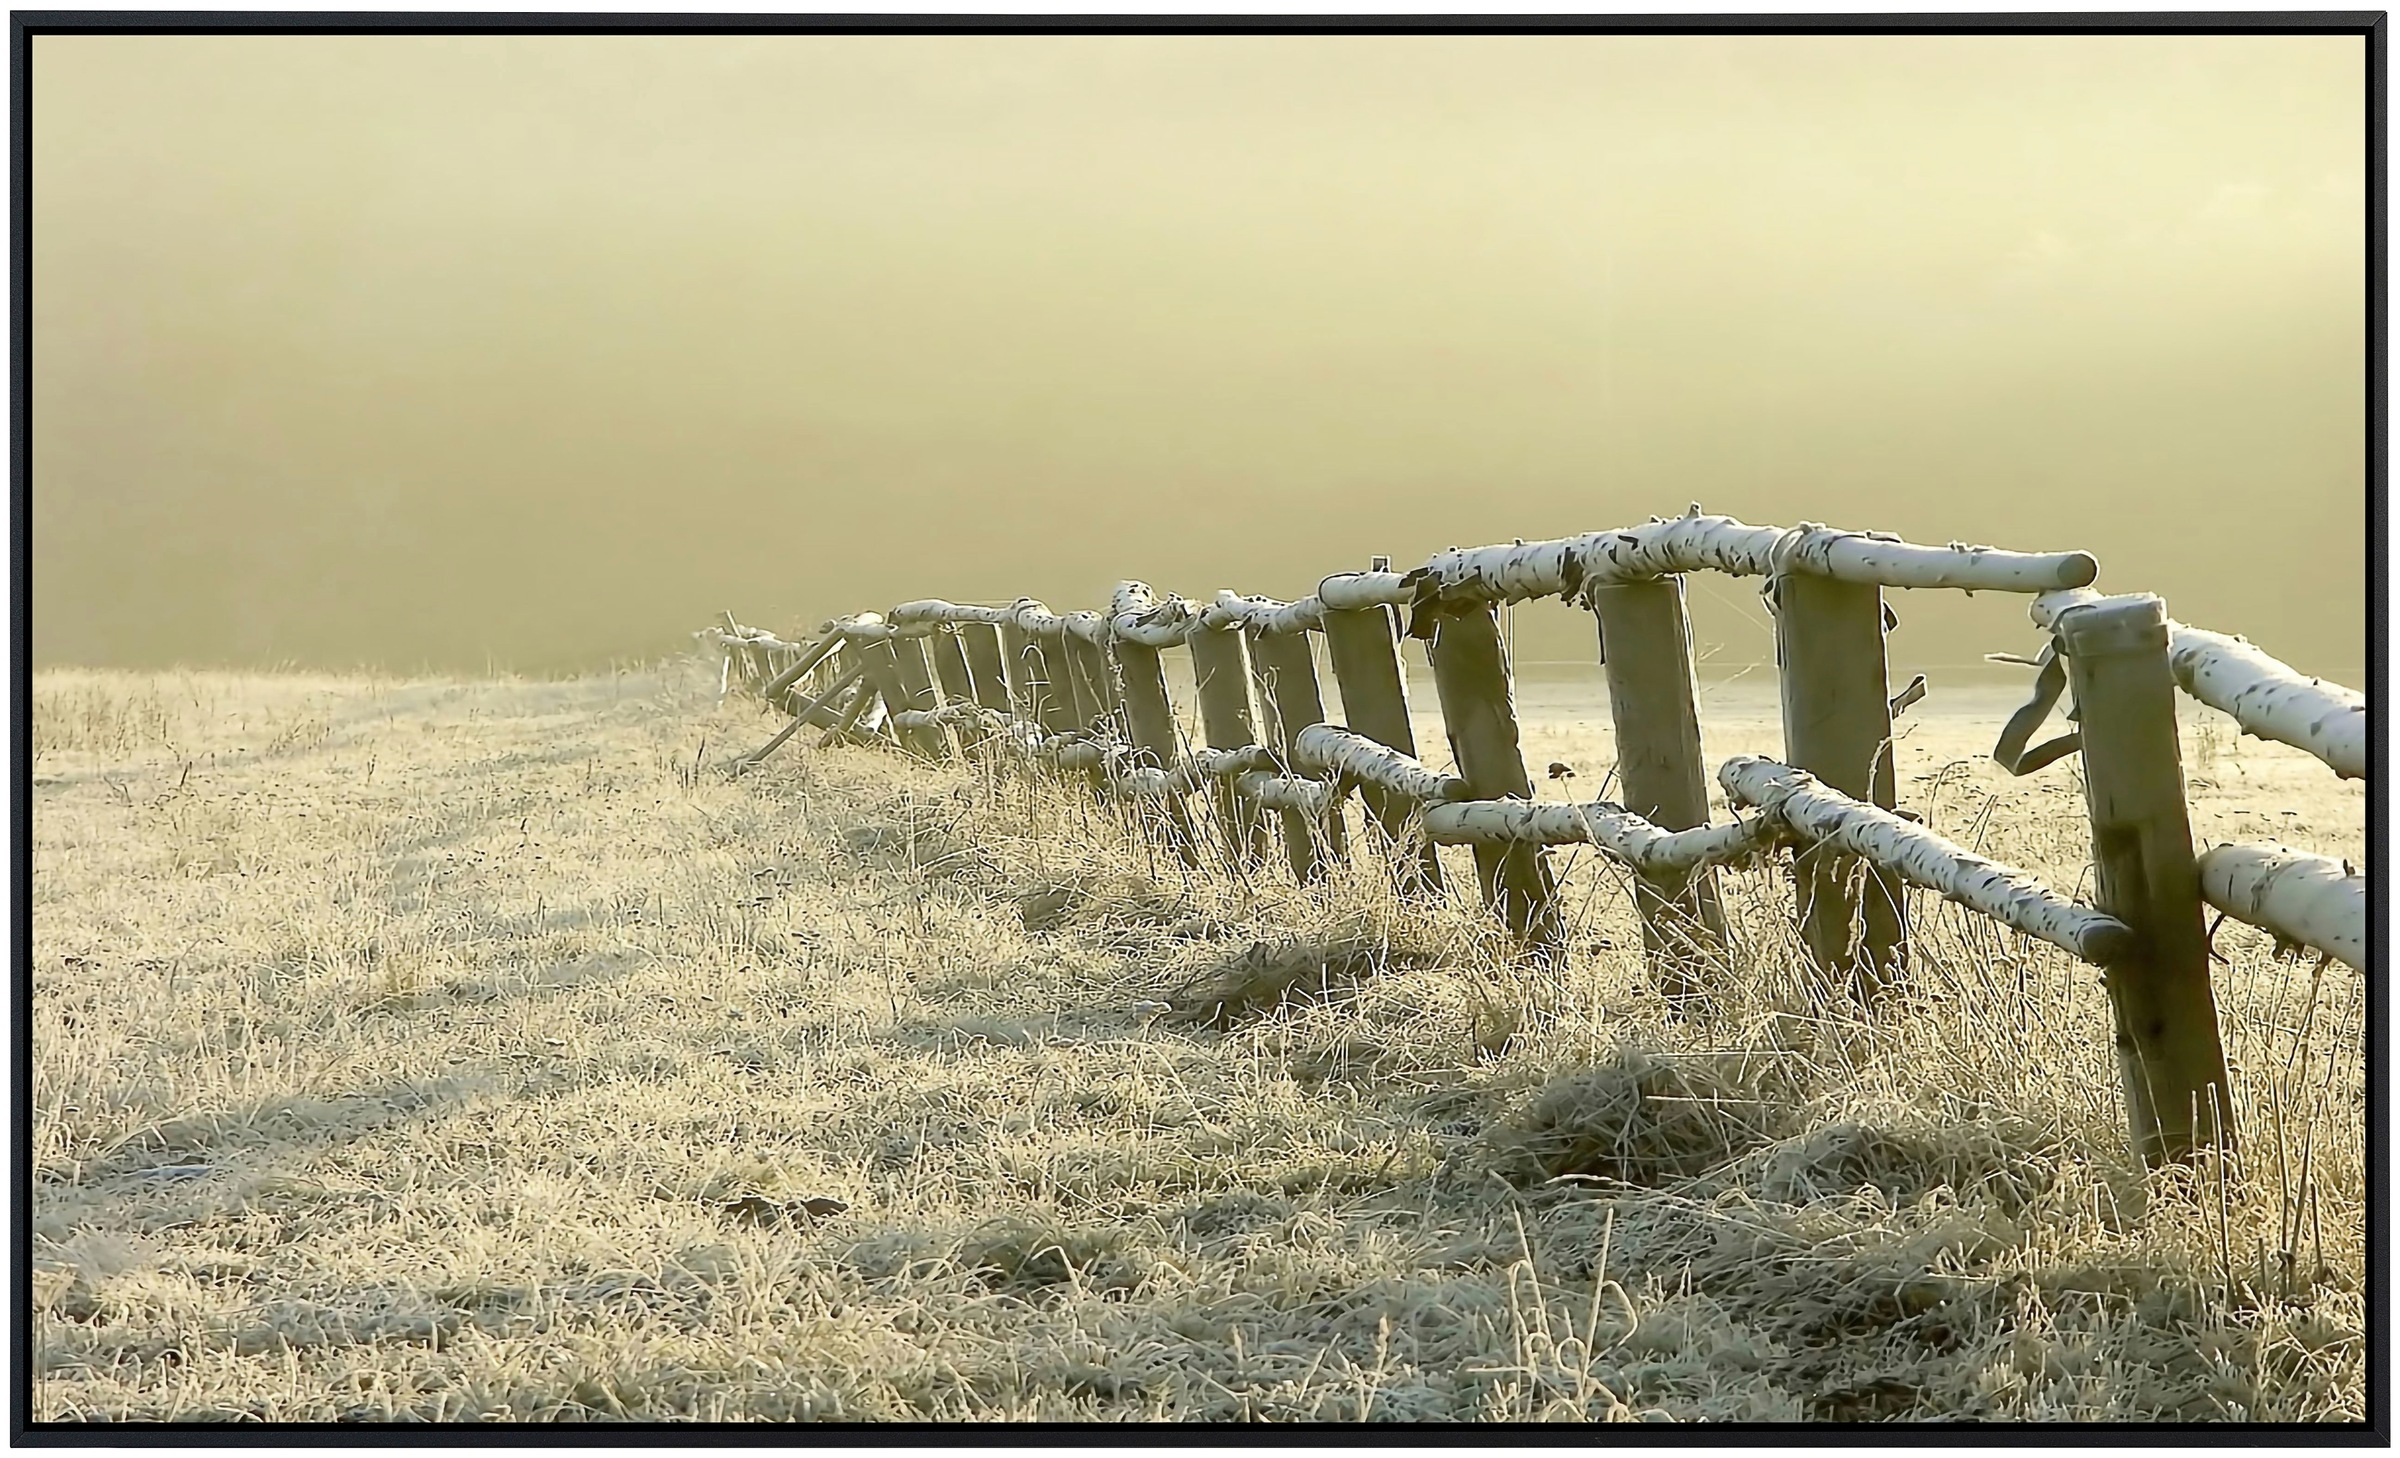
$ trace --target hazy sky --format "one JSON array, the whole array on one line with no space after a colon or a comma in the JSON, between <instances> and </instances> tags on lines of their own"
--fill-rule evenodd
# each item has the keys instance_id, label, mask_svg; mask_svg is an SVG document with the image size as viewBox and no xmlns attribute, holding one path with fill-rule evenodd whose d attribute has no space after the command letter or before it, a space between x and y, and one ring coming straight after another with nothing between
<instances>
[{"instance_id":1,"label":"hazy sky","mask_svg":"<svg viewBox=\"0 0 2400 1458\"><path fill-rule=\"evenodd\" d=\"M40 37L33 42L34 622L37 661L558 668L673 650L720 609L778 628L925 595L1097 607L1116 578L1300 596L1324 573L1459 545L1596 530L1684 508L2099 555L2104 589L2159 591L2175 614L2357 684L2364 665L2365 41L2354 37L950 37ZM1896 669L2032 645L2020 599L1900 593ZM1696 633L1721 669L1767 654L1754 582L1694 581ZM1548 604L1515 614L1521 657L1589 657L1589 619Z\"/></svg>"}]
</instances>

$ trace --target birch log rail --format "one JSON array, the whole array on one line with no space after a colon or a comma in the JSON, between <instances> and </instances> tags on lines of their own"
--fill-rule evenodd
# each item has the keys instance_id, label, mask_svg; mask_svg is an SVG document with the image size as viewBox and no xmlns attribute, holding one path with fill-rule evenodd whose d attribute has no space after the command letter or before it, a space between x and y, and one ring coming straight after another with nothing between
<instances>
[{"instance_id":1,"label":"birch log rail","mask_svg":"<svg viewBox=\"0 0 2400 1458\"><path fill-rule=\"evenodd\" d=\"M1303 728L1294 741L1294 760L1304 769L1339 778L1372 784L1404 798L1430 805L1466 799L1469 789L1463 778L1434 772L1410 756L1341 727L1322 723Z\"/></svg>"},{"instance_id":2,"label":"birch log rail","mask_svg":"<svg viewBox=\"0 0 2400 1458\"><path fill-rule=\"evenodd\" d=\"M2179 686L2191 697L2232 717L2246 734L2296 747L2315 756L2344 778L2366 777L2369 750L2368 711L2362 693L2303 674L2261 651L2245 639L2199 629L2169 619L2169 665ZM2043 594L2031 604L2032 620L2041 628L2055 630L2064 614L2103 601L2100 593L2080 590Z\"/></svg>"},{"instance_id":3,"label":"birch log rail","mask_svg":"<svg viewBox=\"0 0 2400 1458\"><path fill-rule=\"evenodd\" d=\"M2172 705L2177 690L2232 716L2246 732L2306 750L2348 779L2367 774L2367 705L2357 692L2298 673L2240 639L2172 623L2154 597L2102 597L2091 554L1910 543L1881 532L1749 524L1692 506L1680 516L1573 536L1440 551L1411 568L1337 572L1293 602L1225 589L1187 598L1127 577L1101 609L1059 613L1032 596L986 605L928 597L825 621L806 644L726 620L698 635L725 653L723 682L785 707L808 681L800 718L834 725L824 737L947 757L953 731L964 753L1086 783L1102 796L1166 810L1126 817L1138 835L1168 835L1198 870L1187 797L1206 791L1235 869L1260 865L1264 811L1307 833L1288 842L1295 881L1326 873L1318 851L1339 857L1349 792L1360 791L1401 895L1446 896L1436 845L1473 847L1486 906L1545 956L1563 952L1557 889L1543 847L1586 844L1628 869L1656 987L1674 997L1725 971L1729 954L1711 869L1791 855L1809 947L1821 968L1857 956L1853 988L1863 999L1908 966L1904 887L1923 888L2107 970L2129 1127L2144 1159L2156 1163L2232 1137L2211 1111L2232 1107L2198 922L2203 903L2363 971L2368 967L2365 879L2345 864L2283 847L2222 846L2192 857ZM2052 642L2039 660L2035 698L2012 718L1994 757L2015 774L2082 752L2098 908L2077 905L2021 872L1959 847L1897 812L1890 719L1926 693L1923 675L1893 692L1882 638L1895 620L1882 594L1905 588L2024 594ZM1607 681L1623 803L1537 804L1525 770L1498 607L1547 597L1591 613ZM1761 578L1774 611L1787 762L1743 755L1717 771L1736 818L1711 824L1683 578L1698 571ZM1419 761L1395 623L1426 650L1456 771ZM1350 727L1326 723L1310 633L1322 633ZM1163 666L1185 649L1204 734L1180 719ZM2028 750L2028 735L2071 689L2079 731Z\"/></svg>"},{"instance_id":4,"label":"birch log rail","mask_svg":"<svg viewBox=\"0 0 2400 1458\"><path fill-rule=\"evenodd\" d=\"M1427 834L1439 844L1477 844L1594 845L1631 868L1646 873L1688 872L1703 866L1741 861L1773 845L1780 834L1772 820L1759 819L1671 832L1613 803L1549 804L1503 799L1445 803L1428 808L1424 817Z\"/></svg>"},{"instance_id":5,"label":"birch log rail","mask_svg":"<svg viewBox=\"0 0 2400 1458\"><path fill-rule=\"evenodd\" d=\"M2275 846L2223 845L2201 854L2198 864L2203 896L2211 905L2240 920L2268 931L2281 942L2317 948L2362 973L2367 970L2368 902L2365 878L2335 859Z\"/></svg>"},{"instance_id":6,"label":"birch log rail","mask_svg":"<svg viewBox=\"0 0 2400 1458\"><path fill-rule=\"evenodd\" d=\"M2026 873L1988 860L1890 812L1826 788L1806 773L1757 756L1736 756L1721 768L1718 780L1729 796L1778 820L1811 842L1830 842L1909 881L2097 965L2107 966L2123 960L2132 949L2133 931L2121 920L2071 904Z\"/></svg>"}]
</instances>

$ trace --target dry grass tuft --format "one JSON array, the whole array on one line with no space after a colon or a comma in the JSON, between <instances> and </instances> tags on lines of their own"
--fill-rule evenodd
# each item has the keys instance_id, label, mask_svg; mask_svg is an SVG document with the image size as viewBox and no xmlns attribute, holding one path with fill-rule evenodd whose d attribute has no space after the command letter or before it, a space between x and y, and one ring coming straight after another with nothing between
<instances>
[{"instance_id":1,"label":"dry grass tuft","mask_svg":"<svg viewBox=\"0 0 2400 1458\"><path fill-rule=\"evenodd\" d=\"M1896 1204L1906 1204L1939 1191L1958 1201L2021 1209L2046 1191L2058 1177L2057 1152L2032 1129L1936 1122L1917 1110L1900 1107L1885 1111L1873 1123L1854 1119L1812 1128L1767 1150L1747 1185L1762 1198L1795 1205L1846 1197L1867 1189Z\"/></svg>"},{"instance_id":2,"label":"dry grass tuft","mask_svg":"<svg viewBox=\"0 0 2400 1458\"><path fill-rule=\"evenodd\" d=\"M1807 1091L1792 1075L1789 1060L1731 1055L1667 1057L1622 1046L1601 1066L1567 1075L1546 1087L1523 1111L1489 1137L1499 1166L1520 1184L1582 1177L1635 1186L1666 1185L1696 1177L1783 1135L1794 1126Z\"/></svg>"},{"instance_id":3,"label":"dry grass tuft","mask_svg":"<svg viewBox=\"0 0 2400 1458\"><path fill-rule=\"evenodd\" d=\"M1071 1226L1056 1222L1004 1217L976 1230L959 1248L957 1262L973 1281L987 1289L1029 1295L1051 1295L1050 1288L1068 1286L1079 1292L1124 1293L1136 1287L1147 1272L1147 1263L1130 1253L1127 1232L1109 1227Z\"/></svg>"},{"instance_id":4,"label":"dry grass tuft","mask_svg":"<svg viewBox=\"0 0 2400 1458\"><path fill-rule=\"evenodd\" d=\"M1368 980L1388 970L1435 968L1445 960L1437 948L1399 944L1369 930L1347 929L1277 942L1259 941L1172 990L1165 998L1178 1024L1224 1031L1247 1019L1264 1016L1293 1005L1324 1005L1355 996Z\"/></svg>"},{"instance_id":5,"label":"dry grass tuft","mask_svg":"<svg viewBox=\"0 0 2400 1458\"><path fill-rule=\"evenodd\" d=\"M1014 897L1021 923L1029 933L1047 934L1072 926L1094 924L1170 928L1170 935L1203 936L1220 929L1218 924L1198 915L1195 903L1185 891L1162 887L1145 875L1097 870L1088 870L1066 875L1044 877Z\"/></svg>"}]
</instances>

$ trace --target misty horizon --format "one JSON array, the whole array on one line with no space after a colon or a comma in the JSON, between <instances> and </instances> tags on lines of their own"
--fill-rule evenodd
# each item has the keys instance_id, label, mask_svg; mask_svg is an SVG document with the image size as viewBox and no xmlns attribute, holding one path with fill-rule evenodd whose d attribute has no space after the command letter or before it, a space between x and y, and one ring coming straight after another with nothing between
<instances>
[{"instance_id":1,"label":"misty horizon","mask_svg":"<svg viewBox=\"0 0 2400 1458\"><path fill-rule=\"evenodd\" d=\"M568 671L680 651L721 612L780 632L918 597L1101 606L1115 580L1294 597L1380 553L1404 568L1445 547L1577 534L1684 510L2099 556L2102 591L2156 591L2182 621L2244 636L2303 670L2359 683L2366 660L2366 132L2363 41L2325 36L42 36L32 43L33 634L36 664ZM1892 665L1980 673L1980 654L2036 645L2021 599L1900 591ZM1689 602L1706 677L1771 656L1757 583L1694 575ZM1589 615L1548 606L1512 615L1527 669L1591 661Z\"/></svg>"}]
</instances>

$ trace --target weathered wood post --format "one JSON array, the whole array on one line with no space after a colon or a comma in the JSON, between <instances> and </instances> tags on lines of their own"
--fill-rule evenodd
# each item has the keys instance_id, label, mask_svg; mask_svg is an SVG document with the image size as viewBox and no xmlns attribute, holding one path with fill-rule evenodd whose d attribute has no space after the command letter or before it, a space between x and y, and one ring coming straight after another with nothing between
<instances>
[{"instance_id":1,"label":"weathered wood post","mask_svg":"<svg viewBox=\"0 0 2400 1458\"><path fill-rule=\"evenodd\" d=\"M1845 794L1889 810L1896 807L1885 645L1887 618L1881 587L1792 570L1772 578L1786 762ZM1805 945L1822 975L1849 983L1858 1001L1869 1002L1905 970L1907 925L1900 881L1856 858L1813 849L1794 857L1796 895Z\"/></svg>"},{"instance_id":2,"label":"weathered wood post","mask_svg":"<svg viewBox=\"0 0 2400 1458\"><path fill-rule=\"evenodd\" d=\"M1341 696L1347 728L1412 757L1417 754L1397 647L1397 626L1392 608L1383 604L1341 609L1328 603L1320 615L1329 657ZM1373 785L1361 785L1361 796L1386 840L1397 880L1404 891L1439 889L1442 883L1437 847L1420 835L1409 845L1416 805ZM1377 557L1371 571L1389 571L1389 558Z\"/></svg>"},{"instance_id":3,"label":"weathered wood post","mask_svg":"<svg viewBox=\"0 0 2400 1458\"><path fill-rule=\"evenodd\" d=\"M1264 739L1288 764L1299 730L1323 721L1323 709L1311 645L1307 631L1268 632L1247 628L1253 674L1265 716ZM1303 882L1322 878L1326 859L1341 860L1346 849L1340 807L1337 800L1322 823L1312 824L1309 816L1294 810L1279 810L1287 853L1295 878Z\"/></svg>"},{"instance_id":4,"label":"weathered wood post","mask_svg":"<svg viewBox=\"0 0 2400 1458\"><path fill-rule=\"evenodd\" d=\"M827 681L825 687L803 699L796 687L787 697L792 715L823 727L831 727L837 722L839 712L834 706L838 701L837 689L845 689L865 677L867 665L853 653L842 656L848 660L842 673Z\"/></svg>"},{"instance_id":5,"label":"weathered wood post","mask_svg":"<svg viewBox=\"0 0 2400 1458\"><path fill-rule=\"evenodd\" d=\"M969 704L975 702L974 688L958 633L949 626L938 627L927 639L929 657L945 704ZM987 736L980 724L962 723L955 726L961 749L971 751L981 744Z\"/></svg>"},{"instance_id":6,"label":"weathered wood post","mask_svg":"<svg viewBox=\"0 0 2400 1458\"><path fill-rule=\"evenodd\" d=\"M1238 627L1212 628L1195 625L1185 638L1193 663L1205 744L1212 750L1236 749L1257 743L1246 636ZM1258 807L1238 794L1226 780L1216 779L1209 791L1233 856L1252 864L1263 860L1266 849L1264 822Z\"/></svg>"},{"instance_id":7,"label":"weathered wood post","mask_svg":"<svg viewBox=\"0 0 2400 1458\"><path fill-rule=\"evenodd\" d=\"M838 742L861 742L864 736L856 729L861 719L880 696L873 677L877 664L876 654L860 652L860 666L867 671L866 676L854 688L838 720L817 743L819 748L829 747Z\"/></svg>"},{"instance_id":8,"label":"weathered wood post","mask_svg":"<svg viewBox=\"0 0 2400 1458\"><path fill-rule=\"evenodd\" d=\"M1095 720L1116 715L1119 701L1108 655L1101 645L1070 630L1061 636L1075 677L1078 697L1086 711L1082 722L1085 727L1093 727Z\"/></svg>"},{"instance_id":9,"label":"weathered wood post","mask_svg":"<svg viewBox=\"0 0 2400 1458\"><path fill-rule=\"evenodd\" d=\"M928 711L938 707L923 637L895 635L888 640L894 657L897 677L903 696L901 701L893 701L887 696L887 703L895 713L905 709ZM921 754L937 760L951 758L953 753L947 733L938 727L922 726L904 732L903 739Z\"/></svg>"},{"instance_id":10,"label":"weathered wood post","mask_svg":"<svg viewBox=\"0 0 2400 1458\"><path fill-rule=\"evenodd\" d=\"M846 654L838 637L828 639L824 656L805 672L795 689L805 697L820 697L851 665L854 655Z\"/></svg>"},{"instance_id":11,"label":"weathered wood post","mask_svg":"<svg viewBox=\"0 0 2400 1458\"><path fill-rule=\"evenodd\" d=\"M1618 798L1623 807L1670 831L1706 826L1710 814L1697 708L1697 686L1681 575L1596 586L1589 595L1596 614L1615 739ZM1676 997L1697 991L1700 975L1724 943L1725 925L1713 869L1705 866L1687 874L1673 871L1635 877L1635 901L1642 920L1646 962L1663 992Z\"/></svg>"},{"instance_id":12,"label":"weathered wood post","mask_svg":"<svg viewBox=\"0 0 2400 1458\"><path fill-rule=\"evenodd\" d=\"M1046 640L1042 635L1028 635L1026 643L1025 663L1039 723L1049 734L1076 733L1085 723L1079 713L1064 652L1055 638Z\"/></svg>"},{"instance_id":13,"label":"weathered wood post","mask_svg":"<svg viewBox=\"0 0 2400 1458\"><path fill-rule=\"evenodd\" d=\"M1012 701L1003 662L1002 628L992 623L970 622L958 625L958 633L970 671L974 701L985 709L1002 714L1012 714Z\"/></svg>"},{"instance_id":14,"label":"weathered wood post","mask_svg":"<svg viewBox=\"0 0 2400 1458\"><path fill-rule=\"evenodd\" d=\"M934 676L945 705L974 702L972 685L963 649L956 632L946 625L937 627L924 640Z\"/></svg>"},{"instance_id":15,"label":"weathered wood post","mask_svg":"<svg viewBox=\"0 0 2400 1458\"><path fill-rule=\"evenodd\" d=\"M1156 766L1171 770L1180 763L1181 751L1159 649L1127 641L1118 641L1113 648L1122 679L1123 701L1132 741ZM1198 866L1202 861L1186 803L1182 795L1170 793L1161 801L1171 842L1186 865Z\"/></svg>"},{"instance_id":16,"label":"weathered wood post","mask_svg":"<svg viewBox=\"0 0 2400 1458\"><path fill-rule=\"evenodd\" d=\"M1417 630L1431 632L1430 656L1446 731L1458 773L1475 799L1532 799L1531 785L1522 760L1511 675L1494 608L1487 604L1463 604L1418 611ZM1564 941L1563 922L1556 903L1556 884L1544 846L1514 841L1503 845L1476 844L1474 853L1484 900L1529 947L1546 954L1560 949Z\"/></svg>"},{"instance_id":17,"label":"weathered wood post","mask_svg":"<svg viewBox=\"0 0 2400 1458\"><path fill-rule=\"evenodd\" d=\"M1038 638L1038 648L1045 662L1047 690L1056 705L1056 718L1045 717L1045 723L1055 733L1088 731L1099 710L1082 683L1083 675L1077 668L1072 635L1062 631Z\"/></svg>"},{"instance_id":18,"label":"weathered wood post","mask_svg":"<svg viewBox=\"0 0 2400 1458\"><path fill-rule=\"evenodd\" d=\"M2164 603L2154 595L2111 597L2067 610L2054 624L2077 710L2088 810L2093 832L2097 906L2135 929L2138 949L2130 960L2106 969L2105 980L2115 1013L2115 1035L2132 1141L2147 1165L2183 1158L2199 1147L2234 1144L2233 1106L2209 977L2201 892L2185 802Z\"/></svg>"},{"instance_id":19,"label":"weathered wood post","mask_svg":"<svg viewBox=\"0 0 2400 1458\"><path fill-rule=\"evenodd\" d=\"M882 637L857 641L854 646L867 670L865 686L872 691L845 713L844 732L858 724L869 707L865 699L880 698L888 715L910 706L908 691L901 678L892 638ZM900 735L903 744L916 748L915 740Z\"/></svg>"},{"instance_id":20,"label":"weathered wood post","mask_svg":"<svg viewBox=\"0 0 2400 1458\"><path fill-rule=\"evenodd\" d=\"M1037 645L1032 635L1013 622L1000 626L1005 679L1011 694L1011 712L1027 724L1046 724L1043 685L1045 667L1039 659Z\"/></svg>"},{"instance_id":21,"label":"weathered wood post","mask_svg":"<svg viewBox=\"0 0 2400 1458\"><path fill-rule=\"evenodd\" d=\"M744 660L744 681L754 695L763 695L763 688L772 678L764 645L754 640L746 640L742 645Z\"/></svg>"},{"instance_id":22,"label":"weathered wood post","mask_svg":"<svg viewBox=\"0 0 2400 1458\"><path fill-rule=\"evenodd\" d=\"M732 761L734 772L738 774L761 763L804 726L812 724L839 730L844 722L831 706L836 697L865 677L865 665L853 663L846 675L836 680L833 686L794 705L790 722L760 748Z\"/></svg>"}]
</instances>

